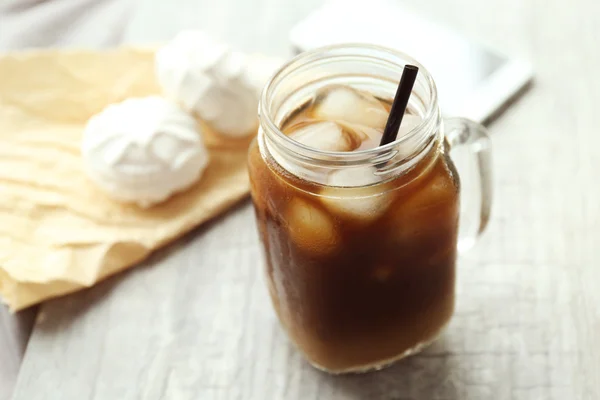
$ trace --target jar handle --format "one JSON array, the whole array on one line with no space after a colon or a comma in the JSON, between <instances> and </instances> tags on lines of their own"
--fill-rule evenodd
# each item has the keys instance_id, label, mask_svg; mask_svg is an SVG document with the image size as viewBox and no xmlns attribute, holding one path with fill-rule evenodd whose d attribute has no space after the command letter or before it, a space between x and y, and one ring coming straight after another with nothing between
<instances>
[{"instance_id":1,"label":"jar handle","mask_svg":"<svg viewBox=\"0 0 600 400\"><path fill-rule=\"evenodd\" d=\"M463 118L449 118L444 120L445 134L451 148L450 155L456 166L460 178L461 196L460 227L459 231L458 248L460 254L472 247L484 231L489 221L492 202L492 191L491 141L485 128L476 122Z\"/></svg>"}]
</instances>

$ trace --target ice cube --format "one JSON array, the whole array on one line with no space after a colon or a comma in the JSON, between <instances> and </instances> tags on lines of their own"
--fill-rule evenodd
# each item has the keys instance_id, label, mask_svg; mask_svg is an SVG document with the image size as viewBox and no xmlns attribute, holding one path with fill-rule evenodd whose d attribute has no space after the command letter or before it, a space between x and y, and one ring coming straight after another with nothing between
<instances>
[{"instance_id":1,"label":"ice cube","mask_svg":"<svg viewBox=\"0 0 600 400\"><path fill-rule=\"evenodd\" d=\"M302 124L290 133L289 137L305 145L318 150L344 152L351 151L359 147L362 140L352 132L344 129L335 122L326 121L324 122L319 122L306 124Z\"/></svg>"},{"instance_id":2,"label":"ice cube","mask_svg":"<svg viewBox=\"0 0 600 400\"><path fill-rule=\"evenodd\" d=\"M324 205L332 212L339 216L352 218L356 221L361 221L366 222L374 220L383 214L386 210L391 198L386 184L377 184L382 180L376 173L376 167L357 167L355 168L348 168L336 171L330 174L328 181L328 186L322 189L320 193L321 199Z\"/></svg>"},{"instance_id":3,"label":"ice cube","mask_svg":"<svg viewBox=\"0 0 600 400\"><path fill-rule=\"evenodd\" d=\"M383 132L382 130L375 128L370 127L362 124L350 123L343 121L338 120L337 123L345 130L351 133L356 137L360 139L360 143L356 150L364 150L374 148L379 146Z\"/></svg>"},{"instance_id":4,"label":"ice cube","mask_svg":"<svg viewBox=\"0 0 600 400\"><path fill-rule=\"evenodd\" d=\"M373 128L384 129L389 113L379 100L368 93L359 92L348 87L340 86L336 86L318 98L315 107L314 116L320 119L332 121L340 120L345 122L365 125Z\"/></svg>"},{"instance_id":5,"label":"ice cube","mask_svg":"<svg viewBox=\"0 0 600 400\"><path fill-rule=\"evenodd\" d=\"M269 160L266 162L279 172L277 173L289 174L310 182L323 183L327 177L327 168L318 167L312 164L293 159L284 153L281 152L276 148L267 144L268 148L268 152L272 158L273 163Z\"/></svg>"},{"instance_id":6,"label":"ice cube","mask_svg":"<svg viewBox=\"0 0 600 400\"><path fill-rule=\"evenodd\" d=\"M430 171L431 176L418 191L410 196L405 203L406 211L417 212L423 212L440 205L446 205L456 199L457 193L457 188L452 178L446 170L438 165Z\"/></svg>"},{"instance_id":7,"label":"ice cube","mask_svg":"<svg viewBox=\"0 0 600 400\"><path fill-rule=\"evenodd\" d=\"M338 120L337 122L343 129L352 133L362 141L356 150L364 150L379 147L383 133L383 129L375 128L362 124L345 122ZM405 114L398 132L397 138L402 138L413 129L419 125L422 121L420 117L412 114ZM418 137L413 140L410 140L405 146L401 146L408 151L413 151L414 144L419 142Z\"/></svg>"},{"instance_id":8,"label":"ice cube","mask_svg":"<svg viewBox=\"0 0 600 400\"><path fill-rule=\"evenodd\" d=\"M396 241L400 243L430 244L434 245L455 232L458 222L459 209L457 188L450 176L442 168L435 168L432 172L433 176L428 180L415 192L400 200L396 205L391 216L392 229L395 233Z\"/></svg>"},{"instance_id":9,"label":"ice cube","mask_svg":"<svg viewBox=\"0 0 600 400\"><path fill-rule=\"evenodd\" d=\"M332 218L322 209L301 198L293 198L289 204L286 216L287 227L292 240L302 249L313 254L320 256L325 256L335 251L339 244L340 239Z\"/></svg>"},{"instance_id":10,"label":"ice cube","mask_svg":"<svg viewBox=\"0 0 600 400\"><path fill-rule=\"evenodd\" d=\"M347 167L331 173L328 180L328 186L341 187L359 187L372 185L381 181L380 177L377 173L377 169L372 166L360 166L358 167Z\"/></svg>"},{"instance_id":11,"label":"ice cube","mask_svg":"<svg viewBox=\"0 0 600 400\"><path fill-rule=\"evenodd\" d=\"M415 115L406 113L403 117L398 133L397 138L400 138L404 136L409 132L420 124L422 120L420 116Z\"/></svg>"}]
</instances>

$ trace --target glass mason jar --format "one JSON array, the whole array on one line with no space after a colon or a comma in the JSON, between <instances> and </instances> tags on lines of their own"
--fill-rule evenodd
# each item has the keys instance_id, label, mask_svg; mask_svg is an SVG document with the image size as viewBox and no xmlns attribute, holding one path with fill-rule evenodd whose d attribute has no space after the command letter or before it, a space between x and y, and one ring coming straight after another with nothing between
<instances>
[{"instance_id":1,"label":"glass mason jar","mask_svg":"<svg viewBox=\"0 0 600 400\"><path fill-rule=\"evenodd\" d=\"M468 248L486 226L491 202L490 142L482 126L464 119L442 119L434 81L426 69L410 57L395 50L369 45L337 45L303 53L282 67L263 89L259 108L260 130L249 151L251 190L265 260L268 286L274 307L283 326L296 346L315 367L334 373L365 371L382 367L417 351L435 339L451 318L454 306L456 256L458 249ZM319 89L332 84L343 85L369 92L381 99L393 99L404 64L418 65L420 69L409 103L409 111L422 117L420 124L388 145L354 152L326 152L307 147L283 134L280 129L287 118L312 99ZM461 175L470 177L470 182L461 182L449 151L461 158ZM328 178L332 173L342 173L347 179L341 184L332 187Z\"/></svg>"}]
</instances>

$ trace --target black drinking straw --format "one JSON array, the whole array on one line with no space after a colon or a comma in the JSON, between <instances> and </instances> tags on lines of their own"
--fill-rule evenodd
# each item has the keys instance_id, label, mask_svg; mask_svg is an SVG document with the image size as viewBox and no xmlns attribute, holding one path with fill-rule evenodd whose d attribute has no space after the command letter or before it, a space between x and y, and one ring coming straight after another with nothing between
<instances>
[{"instance_id":1,"label":"black drinking straw","mask_svg":"<svg viewBox=\"0 0 600 400\"><path fill-rule=\"evenodd\" d=\"M390 112L383 134L382 138L380 142L380 146L390 143L396 140L403 117L419 70L417 66L407 64L404 68L399 84Z\"/></svg>"}]
</instances>

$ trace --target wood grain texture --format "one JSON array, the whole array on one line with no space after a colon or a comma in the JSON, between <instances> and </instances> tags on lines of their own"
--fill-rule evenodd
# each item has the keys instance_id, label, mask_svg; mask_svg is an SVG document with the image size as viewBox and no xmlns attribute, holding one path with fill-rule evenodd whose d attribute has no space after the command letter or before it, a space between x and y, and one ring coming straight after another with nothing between
<instances>
[{"instance_id":1,"label":"wood grain texture","mask_svg":"<svg viewBox=\"0 0 600 400\"><path fill-rule=\"evenodd\" d=\"M122 42L123 28L132 8L133 0L85 0L81 1L61 0L50 0L42 2L35 0L24 0L0 2L0 52L19 50L26 48L54 46L63 47L105 47ZM0 400L9 400L19 370L21 359L31 331L37 308L32 308L16 314L10 314L7 308L0 304Z\"/></svg>"},{"instance_id":2,"label":"wood grain texture","mask_svg":"<svg viewBox=\"0 0 600 400\"><path fill-rule=\"evenodd\" d=\"M496 198L490 228L476 248L459 260L457 313L442 338L424 352L383 371L360 376L332 377L310 368L288 342L274 317L265 287L252 211L247 203L125 275L114 278L86 292L44 304L28 348L15 393L14 400L47 399L50 392L62 399L109 399L338 400L345 399L418 400L595 400L600 398L600 272L596 266L600 239L600 193L597 176L599 170L600 82L596 77L600 67L597 38L600 34L600 3L594 0L530 0L458 1L426 0L417 6L423 13L509 53L533 60L537 78L532 90L490 128L493 136ZM247 49L285 55L288 29L319 1L262 0L250 5L242 1L221 1L222 7L211 7L204 1L181 2L176 6L143 7L126 34L131 41L157 40L171 35L180 28L194 26L206 28Z\"/></svg>"},{"instance_id":3,"label":"wood grain texture","mask_svg":"<svg viewBox=\"0 0 600 400\"><path fill-rule=\"evenodd\" d=\"M17 314L11 314L8 309L0 305L0 400L6 400L10 398L14 384L15 384L21 361L34 321L36 309L32 309L26 310Z\"/></svg>"}]
</instances>

